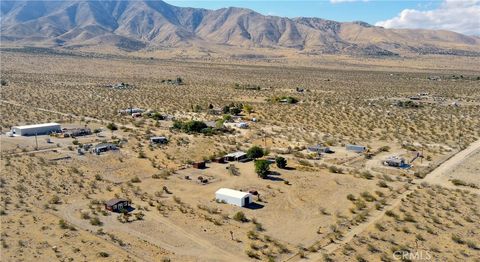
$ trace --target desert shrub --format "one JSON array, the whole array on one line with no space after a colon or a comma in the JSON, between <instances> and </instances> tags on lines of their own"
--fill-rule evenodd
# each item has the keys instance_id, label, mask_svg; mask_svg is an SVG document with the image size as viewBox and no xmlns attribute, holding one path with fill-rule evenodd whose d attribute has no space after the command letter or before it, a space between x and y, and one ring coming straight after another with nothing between
<instances>
[{"instance_id":1,"label":"desert shrub","mask_svg":"<svg viewBox=\"0 0 480 262\"><path fill-rule=\"evenodd\" d=\"M408 213L406 213L403 220L409 222L415 223L416 221L412 214Z\"/></svg>"},{"instance_id":2,"label":"desert shrub","mask_svg":"<svg viewBox=\"0 0 480 262\"><path fill-rule=\"evenodd\" d=\"M341 174L343 173L343 169L339 167L335 166L331 166L328 168L331 173L336 173Z\"/></svg>"},{"instance_id":3,"label":"desert shrub","mask_svg":"<svg viewBox=\"0 0 480 262\"><path fill-rule=\"evenodd\" d=\"M106 125L107 129L108 129L112 131L118 130L118 128L116 124L112 122L108 124L107 123L107 127Z\"/></svg>"},{"instance_id":4,"label":"desert shrub","mask_svg":"<svg viewBox=\"0 0 480 262\"><path fill-rule=\"evenodd\" d=\"M65 229L69 228L68 227L68 224L64 221L66 220L61 219L60 218L59 223L60 228Z\"/></svg>"},{"instance_id":5,"label":"desert shrub","mask_svg":"<svg viewBox=\"0 0 480 262\"><path fill-rule=\"evenodd\" d=\"M60 199L57 195L53 195L49 200L48 203L53 204L58 204L60 203Z\"/></svg>"},{"instance_id":6,"label":"desert shrub","mask_svg":"<svg viewBox=\"0 0 480 262\"><path fill-rule=\"evenodd\" d=\"M365 172L360 173L360 177L370 180L373 179L374 176L369 172L367 171L363 171Z\"/></svg>"},{"instance_id":7,"label":"desert shrub","mask_svg":"<svg viewBox=\"0 0 480 262\"><path fill-rule=\"evenodd\" d=\"M468 184L468 183L462 180L458 179L452 179L451 181L454 185L459 186L467 186Z\"/></svg>"},{"instance_id":8,"label":"desert shrub","mask_svg":"<svg viewBox=\"0 0 480 262\"><path fill-rule=\"evenodd\" d=\"M361 210L366 208L367 206L367 204L365 203L366 202L360 199L359 199L355 201L354 202L354 203L357 209Z\"/></svg>"},{"instance_id":9,"label":"desert shrub","mask_svg":"<svg viewBox=\"0 0 480 262\"><path fill-rule=\"evenodd\" d=\"M132 183L140 183L141 181L139 177L137 176L136 176L130 180Z\"/></svg>"},{"instance_id":10,"label":"desert shrub","mask_svg":"<svg viewBox=\"0 0 480 262\"><path fill-rule=\"evenodd\" d=\"M250 239L254 240L258 239L258 234L254 231L251 230L247 232L247 237Z\"/></svg>"},{"instance_id":11,"label":"desert shrub","mask_svg":"<svg viewBox=\"0 0 480 262\"><path fill-rule=\"evenodd\" d=\"M275 160L277 167L282 169L286 168L287 164L287 160L284 157L278 156L275 159Z\"/></svg>"},{"instance_id":12,"label":"desert shrub","mask_svg":"<svg viewBox=\"0 0 480 262\"><path fill-rule=\"evenodd\" d=\"M242 211L238 211L238 212L234 214L233 219L236 221L244 223L242 222L248 222L248 220L244 213Z\"/></svg>"},{"instance_id":13,"label":"desert shrub","mask_svg":"<svg viewBox=\"0 0 480 262\"><path fill-rule=\"evenodd\" d=\"M352 194L348 194L347 197L347 199L351 201L355 201L356 199L356 197Z\"/></svg>"},{"instance_id":14,"label":"desert shrub","mask_svg":"<svg viewBox=\"0 0 480 262\"><path fill-rule=\"evenodd\" d=\"M379 148L378 151L381 152L389 152L391 148L389 147L391 146L383 146Z\"/></svg>"},{"instance_id":15,"label":"desert shrub","mask_svg":"<svg viewBox=\"0 0 480 262\"><path fill-rule=\"evenodd\" d=\"M471 240L467 240L466 243L469 248L476 250L480 250L480 246L475 242Z\"/></svg>"},{"instance_id":16,"label":"desert shrub","mask_svg":"<svg viewBox=\"0 0 480 262\"><path fill-rule=\"evenodd\" d=\"M366 201L371 202L375 201L376 199L373 195L366 191L364 192L363 192L360 194Z\"/></svg>"},{"instance_id":17,"label":"desert shrub","mask_svg":"<svg viewBox=\"0 0 480 262\"><path fill-rule=\"evenodd\" d=\"M375 226L378 230L383 232L387 230L387 228L385 228L382 224L378 223L375 223Z\"/></svg>"},{"instance_id":18,"label":"desert shrub","mask_svg":"<svg viewBox=\"0 0 480 262\"><path fill-rule=\"evenodd\" d=\"M96 226L101 226L103 224L98 217L94 217L90 219L90 224Z\"/></svg>"},{"instance_id":19,"label":"desert shrub","mask_svg":"<svg viewBox=\"0 0 480 262\"><path fill-rule=\"evenodd\" d=\"M260 256L255 252L251 250L247 250L246 253L248 257L256 259L260 259Z\"/></svg>"},{"instance_id":20,"label":"desert shrub","mask_svg":"<svg viewBox=\"0 0 480 262\"><path fill-rule=\"evenodd\" d=\"M394 217L392 218L398 219L398 215L392 211L390 210L389 210L385 212L385 216L386 215L390 217Z\"/></svg>"},{"instance_id":21,"label":"desert shrub","mask_svg":"<svg viewBox=\"0 0 480 262\"><path fill-rule=\"evenodd\" d=\"M388 188L388 186L386 182L382 180L381 180L379 181L378 181L377 185L380 187L384 188Z\"/></svg>"},{"instance_id":22,"label":"desert shrub","mask_svg":"<svg viewBox=\"0 0 480 262\"><path fill-rule=\"evenodd\" d=\"M98 255L100 257L105 257L103 258L109 257L109 253L102 251L103 252L99 252Z\"/></svg>"},{"instance_id":23,"label":"desert shrub","mask_svg":"<svg viewBox=\"0 0 480 262\"><path fill-rule=\"evenodd\" d=\"M465 240L462 240L464 239L460 237L462 236L456 235L452 235L452 240L456 243L461 244L465 244Z\"/></svg>"}]
</instances>

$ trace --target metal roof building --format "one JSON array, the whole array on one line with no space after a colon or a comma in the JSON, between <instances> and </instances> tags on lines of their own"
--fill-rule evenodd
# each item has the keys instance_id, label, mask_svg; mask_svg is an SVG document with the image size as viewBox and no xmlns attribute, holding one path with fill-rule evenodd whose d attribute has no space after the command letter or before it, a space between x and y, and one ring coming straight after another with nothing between
<instances>
[{"instance_id":1,"label":"metal roof building","mask_svg":"<svg viewBox=\"0 0 480 262\"><path fill-rule=\"evenodd\" d=\"M11 131L14 136L26 136L41 135L45 135L53 133L62 132L62 130L60 124L56 123L45 123L43 124L28 125L20 126L16 126L12 127Z\"/></svg>"},{"instance_id":2,"label":"metal roof building","mask_svg":"<svg viewBox=\"0 0 480 262\"><path fill-rule=\"evenodd\" d=\"M251 203L252 201L252 195L249 193L226 188L220 188L220 189L216 191L215 196L216 194L216 200L219 201L238 206L242 207L247 205Z\"/></svg>"},{"instance_id":3,"label":"metal roof building","mask_svg":"<svg viewBox=\"0 0 480 262\"><path fill-rule=\"evenodd\" d=\"M225 155L224 158L226 161L239 161L243 159L247 158L247 154L246 153L241 151L236 151L238 152L235 152Z\"/></svg>"}]
</instances>

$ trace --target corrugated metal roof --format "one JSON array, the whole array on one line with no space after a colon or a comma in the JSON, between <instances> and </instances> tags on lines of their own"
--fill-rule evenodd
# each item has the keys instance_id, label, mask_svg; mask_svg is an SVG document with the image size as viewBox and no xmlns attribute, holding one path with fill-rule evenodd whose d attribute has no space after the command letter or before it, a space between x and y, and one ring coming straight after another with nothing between
<instances>
[{"instance_id":1,"label":"corrugated metal roof","mask_svg":"<svg viewBox=\"0 0 480 262\"><path fill-rule=\"evenodd\" d=\"M27 125L19 126L15 126L11 128L24 129L29 129L34 128L47 127L60 126L60 124L56 123L46 123L42 124Z\"/></svg>"},{"instance_id":2,"label":"corrugated metal roof","mask_svg":"<svg viewBox=\"0 0 480 262\"><path fill-rule=\"evenodd\" d=\"M242 151L239 151L235 152L225 155L225 157L240 157L246 155L246 153Z\"/></svg>"},{"instance_id":3,"label":"corrugated metal roof","mask_svg":"<svg viewBox=\"0 0 480 262\"><path fill-rule=\"evenodd\" d=\"M225 188L221 188L216 191L216 194L220 194L229 196L237 198L243 198L249 195L251 195L250 193L246 192L239 191L231 189Z\"/></svg>"},{"instance_id":4,"label":"corrugated metal roof","mask_svg":"<svg viewBox=\"0 0 480 262\"><path fill-rule=\"evenodd\" d=\"M121 199L116 198L108 200L105 204L108 206L112 206L120 202L127 202L129 201L125 199Z\"/></svg>"}]
</instances>

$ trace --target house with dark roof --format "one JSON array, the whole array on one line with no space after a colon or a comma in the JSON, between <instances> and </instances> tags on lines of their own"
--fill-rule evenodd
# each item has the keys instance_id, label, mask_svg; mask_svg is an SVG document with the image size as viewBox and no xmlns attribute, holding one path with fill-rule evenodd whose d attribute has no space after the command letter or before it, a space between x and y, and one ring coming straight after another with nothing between
<instances>
[{"instance_id":1,"label":"house with dark roof","mask_svg":"<svg viewBox=\"0 0 480 262\"><path fill-rule=\"evenodd\" d=\"M123 212L124 210L128 211L128 210L131 205L130 201L126 200L127 199L113 198L115 199L111 199L106 202L105 203L105 209L114 212Z\"/></svg>"}]
</instances>

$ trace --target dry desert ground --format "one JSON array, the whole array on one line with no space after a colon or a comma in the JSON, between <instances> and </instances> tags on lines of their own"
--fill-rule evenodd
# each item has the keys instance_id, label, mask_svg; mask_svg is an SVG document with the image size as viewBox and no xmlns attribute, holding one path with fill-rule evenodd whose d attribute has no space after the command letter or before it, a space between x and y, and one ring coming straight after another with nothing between
<instances>
[{"instance_id":1,"label":"dry desert ground","mask_svg":"<svg viewBox=\"0 0 480 262\"><path fill-rule=\"evenodd\" d=\"M377 261L416 260L407 255L424 256L433 261L480 261L480 197L480 74L479 59L441 56L388 59L326 56L308 59L304 57L269 61L181 59L138 54L99 56L73 53L37 52L33 49L11 48L1 51L1 178L0 182L1 256L3 261ZM67 137L43 135L10 137L7 133L15 125L57 122L64 128L88 128L95 132L85 136ZM220 187L255 193L252 206L240 207L216 201L215 193ZM255 146L263 151L256 161L217 163L215 159L236 151L248 151ZM105 210L104 203L111 198L124 198L132 203L130 212L118 213ZM116 145L117 149L96 155L85 147L106 142ZM409 168L388 167L384 161L393 156L404 159ZM330 148L334 153L312 153L307 148L319 144ZM264 177L258 176L255 163L271 163ZM117 111L130 108L140 108L146 111L134 117ZM149 138L163 135L169 142L162 145L151 145ZM359 153L347 149L348 144L362 145L366 149ZM210 126L195 130L194 123L214 123ZM276 165L280 156L287 161L287 167ZM194 168L198 162L207 163L204 169Z\"/></svg>"}]
</instances>

